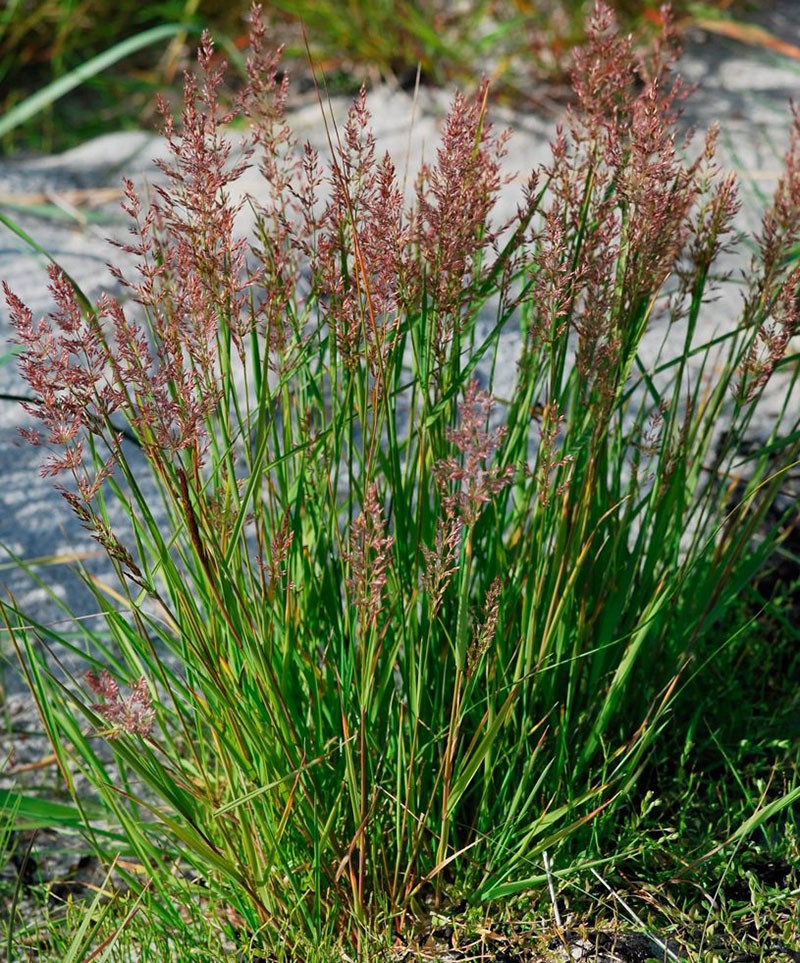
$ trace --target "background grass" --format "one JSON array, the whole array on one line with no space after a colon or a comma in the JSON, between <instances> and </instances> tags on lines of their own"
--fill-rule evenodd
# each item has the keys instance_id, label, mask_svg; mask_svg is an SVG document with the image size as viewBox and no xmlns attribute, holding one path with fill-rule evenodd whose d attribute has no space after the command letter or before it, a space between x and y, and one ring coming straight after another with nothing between
<instances>
[{"instance_id":1,"label":"background grass","mask_svg":"<svg viewBox=\"0 0 800 963\"><path fill-rule=\"evenodd\" d=\"M353 92L365 78L385 77L411 84L419 67L424 80L440 84L450 80L469 85L483 71L493 78L493 96L512 96L518 101L537 96L543 79L562 84L572 48L583 41L585 16L592 4L585 0L571 0L553 5L549 0L478 0L456 5L435 0L377 0L351 3L273 0L263 5L274 43L286 43L286 62L295 73L306 74L306 37L316 63L325 70L330 85ZM0 117L49 84L69 76L93 59L156 28L171 27L175 34L169 43L144 47L84 82L55 106L40 111L35 119L1 136L0 149L9 154L19 150L45 152L61 150L108 130L153 124L154 94L170 89L177 94L183 69L190 63L200 30L208 28L233 67L241 68L248 3L243 0L147 0L143 3L121 0L110 7L104 0L8 0L0 16ZM645 43L656 33L660 4L654 0L613 0L622 23ZM746 12L748 2L679 0L672 6L683 24L719 13Z\"/></svg>"}]
</instances>

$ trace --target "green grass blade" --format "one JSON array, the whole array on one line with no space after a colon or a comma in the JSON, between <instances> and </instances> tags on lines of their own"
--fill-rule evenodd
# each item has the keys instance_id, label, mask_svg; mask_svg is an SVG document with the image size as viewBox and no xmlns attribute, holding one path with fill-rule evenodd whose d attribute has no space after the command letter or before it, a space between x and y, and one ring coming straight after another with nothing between
<instances>
[{"instance_id":1,"label":"green grass blade","mask_svg":"<svg viewBox=\"0 0 800 963\"><path fill-rule=\"evenodd\" d=\"M0 789L0 811L8 809L14 814L14 822L16 830L28 830L42 828L76 829L85 826L85 817L77 807L67 804L51 801L20 793L12 790ZM84 807L87 814L100 818L104 812L98 807Z\"/></svg>"},{"instance_id":2,"label":"green grass blade","mask_svg":"<svg viewBox=\"0 0 800 963\"><path fill-rule=\"evenodd\" d=\"M46 258L49 262L59 268L71 286L82 309L88 315L94 314L94 310L89 300L82 290L80 286L58 263L53 256L19 225L7 216L0 209L0 222L35 251ZM12 350L9 355L4 356L3 361L8 360L9 356L23 349L22 348Z\"/></svg>"},{"instance_id":3,"label":"green grass blade","mask_svg":"<svg viewBox=\"0 0 800 963\"><path fill-rule=\"evenodd\" d=\"M174 36L191 28L181 24L167 24L158 26L142 32L117 44L54 81L13 108L0 119L0 137L4 136L86 81L129 55Z\"/></svg>"}]
</instances>

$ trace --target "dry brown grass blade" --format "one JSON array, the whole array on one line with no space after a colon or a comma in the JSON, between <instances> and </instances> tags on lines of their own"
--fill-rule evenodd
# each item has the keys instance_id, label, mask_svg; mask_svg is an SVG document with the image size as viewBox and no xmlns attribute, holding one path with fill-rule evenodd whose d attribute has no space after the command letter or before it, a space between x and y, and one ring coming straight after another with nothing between
<instances>
[{"instance_id":1,"label":"dry brown grass blade","mask_svg":"<svg viewBox=\"0 0 800 963\"><path fill-rule=\"evenodd\" d=\"M26 772L34 771L57 764L59 758L54 754L50 754L38 760L28 763L22 764L6 769L4 774L9 777Z\"/></svg>"},{"instance_id":2,"label":"dry brown grass blade","mask_svg":"<svg viewBox=\"0 0 800 963\"><path fill-rule=\"evenodd\" d=\"M123 198L123 192L120 188L114 187L112 188L98 188L78 189L61 191L57 193L52 191L41 191L29 193L0 193L0 204L5 204L23 206L34 204L54 203L54 197L75 207L84 206L99 206Z\"/></svg>"},{"instance_id":3,"label":"dry brown grass blade","mask_svg":"<svg viewBox=\"0 0 800 963\"><path fill-rule=\"evenodd\" d=\"M693 26L705 31L729 38L751 46L760 47L794 59L800 60L800 46L784 41L765 29L756 25L729 20L720 20L700 18L692 21Z\"/></svg>"}]
</instances>

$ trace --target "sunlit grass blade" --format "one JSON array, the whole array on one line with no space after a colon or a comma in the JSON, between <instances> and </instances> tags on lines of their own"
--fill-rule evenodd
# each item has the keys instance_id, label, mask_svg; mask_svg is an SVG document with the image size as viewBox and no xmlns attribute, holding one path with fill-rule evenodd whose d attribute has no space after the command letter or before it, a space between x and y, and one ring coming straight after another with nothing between
<instances>
[{"instance_id":1,"label":"sunlit grass blade","mask_svg":"<svg viewBox=\"0 0 800 963\"><path fill-rule=\"evenodd\" d=\"M9 110L0 119L0 138L34 117L44 109L74 89L119 61L142 49L159 43L188 29L184 24L164 24L144 31L116 44L106 51L90 59L49 84Z\"/></svg>"}]
</instances>

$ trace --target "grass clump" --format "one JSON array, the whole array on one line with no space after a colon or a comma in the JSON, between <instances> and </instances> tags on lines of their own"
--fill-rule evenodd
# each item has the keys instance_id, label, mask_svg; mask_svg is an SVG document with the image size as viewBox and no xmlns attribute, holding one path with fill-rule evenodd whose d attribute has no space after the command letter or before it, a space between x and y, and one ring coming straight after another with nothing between
<instances>
[{"instance_id":1,"label":"grass clump","mask_svg":"<svg viewBox=\"0 0 800 963\"><path fill-rule=\"evenodd\" d=\"M117 0L112 9L102 0L9 0L0 18L0 146L7 155L19 150L42 152L61 150L113 128L149 125L153 120L152 104L155 92L174 85L191 58L191 50L203 28L209 30L237 68L241 68L248 3L213 0ZM272 35L285 46L286 61L306 74L307 44L316 63L324 68L329 82L353 93L363 79L379 76L411 84L418 70L426 81L470 83L481 70L492 70L495 91L519 97L532 69L534 76L563 80L572 48L583 41L588 0L473 0L455 5L441 0L361 0L345 3L310 0L275 0L264 7ZM615 0L613 6L625 26L646 44L660 19L657 0ZM683 0L673 6L684 22L690 22L695 5ZM697 13L707 17L709 10L730 8L730 0L709 0ZM736 21L725 20L735 33Z\"/></svg>"},{"instance_id":2,"label":"grass clump","mask_svg":"<svg viewBox=\"0 0 800 963\"><path fill-rule=\"evenodd\" d=\"M731 643L718 629L780 534L780 520L763 525L800 442L797 424L785 408L765 443L748 460L743 487L733 502L726 480L742 467L739 446L762 394L784 364L797 319L798 269L791 258L800 234L800 120L795 113L784 175L756 242L741 315L705 343L696 334L716 281L714 262L733 242L736 183L714 165L714 132L691 160L674 133L683 88L670 78L670 33L642 63L599 3L573 70L574 108L554 141L550 166L532 174L513 220L493 223L505 137L486 117L487 89L454 100L434 163L423 168L407 205L391 157L377 158L364 92L356 98L328 164L297 146L285 119L287 83L254 15L246 86L236 108L251 126L242 161L233 162L211 41L204 37L179 126L163 111L172 159L150 205L125 186L139 273L123 277L131 304L106 296L87 311L62 273L50 273L56 311L39 322L5 286L38 428L27 437L51 448L42 471L72 480L61 488L66 501L105 550L119 582L112 594L90 581L105 625L76 641L4 604L5 615L63 774L80 807L88 783L103 803L106 835L88 814L85 831L100 853L168 920L177 912L168 893L176 872L191 868L241 944L266 946L284 931L312 943L397 926L431 899L490 903L543 885L545 850L567 871L612 855L615 829L680 703L681 688ZM248 163L259 166L264 188L248 200L257 223L251 243L237 238L230 189ZM499 398L501 338L513 331L521 343L513 385ZM83 660L84 674L57 671L64 650ZM770 805L771 814L797 799L796 787ZM121 508L128 527L111 526Z\"/></svg>"}]
</instances>

